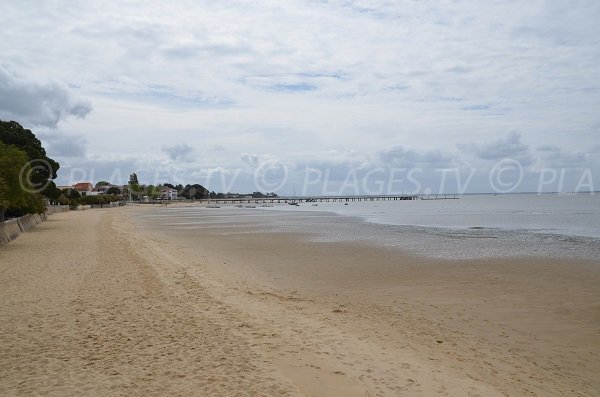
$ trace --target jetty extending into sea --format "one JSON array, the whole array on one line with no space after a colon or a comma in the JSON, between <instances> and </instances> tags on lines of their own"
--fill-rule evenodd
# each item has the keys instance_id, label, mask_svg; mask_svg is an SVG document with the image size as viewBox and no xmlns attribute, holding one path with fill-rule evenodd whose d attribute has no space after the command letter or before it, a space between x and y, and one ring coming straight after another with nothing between
<instances>
[{"instance_id":1,"label":"jetty extending into sea","mask_svg":"<svg viewBox=\"0 0 600 397\"><path fill-rule=\"evenodd\" d=\"M345 202L368 201L392 201L415 200L434 200L459 199L458 195L454 194L405 194L401 195L348 195L326 196L289 196L271 197L255 198L247 197L225 198L217 198L194 200L201 203L206 202L217 204L253 203L258 204L293 203L306 203L329 202Z\"/></svg>"}]
</instances>

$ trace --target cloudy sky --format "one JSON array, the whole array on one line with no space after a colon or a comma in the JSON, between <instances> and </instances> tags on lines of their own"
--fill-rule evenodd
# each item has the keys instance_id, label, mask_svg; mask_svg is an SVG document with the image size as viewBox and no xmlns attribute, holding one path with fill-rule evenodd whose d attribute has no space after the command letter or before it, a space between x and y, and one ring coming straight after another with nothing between
<instances>
[{"instance_id":1,"label":"cloudy sky","mask_svg":"<svg viewBox=\"0 0 600 397\"><path fill-rule=\"evenodd\" d=\"M125 183L129 172L137 171L142 182L200 183L217 191L275 190L284 194L296 189L304 193L428 191L468 191L597 190L600 183L600 23L600 1L367 1L155 1L21 1L0 4L0 120L17 120L40 136L50 156L62 163L58 183L105 179Z\"/></svg>"}]
</instances>

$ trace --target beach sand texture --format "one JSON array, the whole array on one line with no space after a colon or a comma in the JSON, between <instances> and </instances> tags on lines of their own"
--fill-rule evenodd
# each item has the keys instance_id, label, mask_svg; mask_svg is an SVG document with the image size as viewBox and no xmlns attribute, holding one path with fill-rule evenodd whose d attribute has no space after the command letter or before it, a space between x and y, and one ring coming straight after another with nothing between
<instances>
[{"instance_id":1,"label":"beach sand texture","mask_svg":"<svg viewBox=\"0 0 600 397\"><path fill-rule=\"evenodd\" d=\"M596 395L600 390L600 279L597 263L533 260L437 262L381 248L340 243L312 243L292 235L254 235L235 232L232 226L226 239L222 228L180 233L162 231L136 219L137 215L154 209L136 207L56 214L0 250L0 395L58 395L341 396L409 396Z\"/></svg>"}]
</instances>

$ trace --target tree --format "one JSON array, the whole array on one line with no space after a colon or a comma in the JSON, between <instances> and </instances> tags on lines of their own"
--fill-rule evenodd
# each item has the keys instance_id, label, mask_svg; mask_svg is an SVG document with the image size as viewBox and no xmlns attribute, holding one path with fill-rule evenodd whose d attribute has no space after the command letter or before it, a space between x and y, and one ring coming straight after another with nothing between
<instances>
[{"instance_id":1,"label":"tree","mask_svg":"<svg viewBox=\"0 0 600 397\"><path fill-rule=\"evenodd\" d=\"M60 189L58 189L56 185L53 181L49 181L48 185L44 191L44 195L47 197L52 204L56 204L58 200L58 198L61 194L62 193Z\"/></svg>"},{"instance_id":2,"label":"tree","mask_svg":"<svg viewBox=\"0 0 600 397\"><path fill-rule=\"evenodd\" d=\"M70 201L67 196L63 193L61 193L57 200L60 205L69 205L70 203Z\"/></svg>"},{"instance_id":3,"label":"tree","mask_svg":"<svg viewBox=\"0 0 600 397\"><path fill-rule=\"evenodd\" d=\"M12 145L8 145L0 142L0 180L2 180L1 208L1 212L14 216L20 216L26 213L33 213L42 212L44 208L43 202L38 194L34 193L34 189L28 178L23 176L30 175L32 171L30 167L27 155L25 152Z\"/></svg>"},{"instance_id":4,"label":"tree","mask_svg":"<svg viewBox=\"0 0 600 397\"><path fill-rule=\"evenodd\" d=\"M135 184L135 185L139 185L139 183L138 178L136 173L135 172L131 174L130 173L129 183L130 185Z\"/></svg>"},{"instance_id":5,"label":"tree","mask_svg":"<svg viewBox=\"0 0 600 397\"><path fill-rule=\"evenodd\" d=\"M161 191L159 187L152 185L148 185L145 190L145 194L149 197L153 199L160 197L161 193Z\"/></svg>"},{"instance_id":6,"label":"tree","mask_svg":"<svg viewBox=\"0 0 600 397\"><path fill-rule=\"evenodd\" d=\"M8 207L9 203L8 198L7 200L8 190L8 185L1 176L0 179L0 222L4 222L4 212L7 207Z\"/></svg>"},{"instance_id":7,"label":"tree","mask_svg":"<svg viewBox=\"0 0 600 397\"><path fill-rule=\"evenodd\" d=\"M178 191L178 195L185 198L194 199L202 199L208 197L209 191L201 185L197 184L190 185L188 184L182 189Z\"/></svg>"},{"instance_id":8,"label":"tree","mask_svg":"<svg viewBox=\"0 0 600 397\"><path fill-rule=\"evenodd\" d=\"M12 121L7 122L0 120L0 142L9 145L13 145L25 152L27 159L35 165L31 169L30 178L30 182L33 188L37 188L43 195L46 191L40 189L47 188L49 179L55 179L60 165L55 161L47 156L46 152L41 143L31 131L22 127L19 123Z\"/></svg>"},{"instance_id":9,"label":"tree","mask_svg":"<svg viewBox=\"0 0 600 397\"><path fill-rule=\"evenodd\" d=\"M138 178L136 173L131 173L133 174L130 174L129 182L128 184L130 193L132 198L137 199L138 197L142 192L139 183Z\"/></svg>"},{"instance_id":10,"label":"tree","mask_svg":"<svg viewBox=\"0 0 600 397\"><path fill-rule=\"evenodd\" d=\"M114 186L108 189L106 193L110 195L117 195L121 194L121 190L118 187Z\"/></svg>"},{"instance_id":11,"label":"tree","mask_svg":"<svg viewBox=\"0 0 600 397\"><path fill-rule=\"evenodd\" d=\"M106 181L100 181L95 184L95 188L100 188L98 187L106 186L110 185L110 183Z\"/></svg>"},{"instance_id":12,"label":"tree","mask_svg":"<svg viewBox=\"0 0 600 397\"><path fill-rule=\"evenodd\" d=\"M67 189L65 189L62 191L69 199L70 200L77 200L81 198L81 194L76 190L71 188Z\"/></svg>"}]
</instances>

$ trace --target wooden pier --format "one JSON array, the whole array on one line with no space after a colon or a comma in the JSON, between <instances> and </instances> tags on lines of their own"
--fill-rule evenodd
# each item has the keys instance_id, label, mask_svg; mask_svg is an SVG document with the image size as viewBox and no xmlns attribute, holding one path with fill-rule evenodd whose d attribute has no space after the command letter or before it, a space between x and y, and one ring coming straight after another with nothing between
<instances>
[{"instance_id":1,"label":"wooden pier","mask_svg":"<svg viewBox=\"0 0 600 397\"><path fill-rule=\"evenodd\" d=\"M393 201L416 200L435 200L458 199L457 194L416 194L412 195L367 195L345 196L289 196L275 197L253 198L246 197L230 198L218 198L210 199L210 203L217 204L257 204L300 203L338 202L343 202L347 203L351 202L370 201ZM209 199L201 199L193 201L207 204Z\"/></svg>"}]
</instances>

